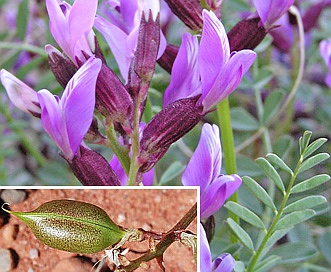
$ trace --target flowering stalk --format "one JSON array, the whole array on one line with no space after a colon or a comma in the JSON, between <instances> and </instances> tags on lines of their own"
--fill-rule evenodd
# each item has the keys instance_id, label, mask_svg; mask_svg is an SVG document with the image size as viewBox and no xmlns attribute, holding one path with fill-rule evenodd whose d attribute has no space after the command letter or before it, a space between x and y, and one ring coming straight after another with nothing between
<instances>
[{"instance_id":1,"label":"flowering stalk","mask_svg":"<svg viewBox=\"0 0 331 272\"><path fill-rule=\"evenodd\" d=\"M222 147L223 145L225 166L226 174L234 174L237 172L236 165L236 158L234 146L234 140L231 121L230 111L230 107L228 97L227 97L217 105L217 111L219 126L221 131ZM232 218L235 222L239 223L239 217L231 212L229 210L229 217ZM234 202L238 202L238 193L237 191L228 199ZM234 234L230 234L230 243L236 243L238 240Z\"/></svg>"}]
</instances>

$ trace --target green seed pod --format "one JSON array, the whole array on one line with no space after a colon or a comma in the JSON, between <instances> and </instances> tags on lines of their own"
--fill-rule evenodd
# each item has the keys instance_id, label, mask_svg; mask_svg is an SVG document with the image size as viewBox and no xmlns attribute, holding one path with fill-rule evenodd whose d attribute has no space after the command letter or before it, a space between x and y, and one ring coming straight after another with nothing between
<instances>
[{"instance_id":1,"label":"green seed pod","mask_svg":"<svg viewBox=\"0 0 331 272\"><path fill-rule=\"evenodd\" d=\"M58 249L75 253L80 253L89 254L98 252L110 246L119 242L123 237L127 231L113 222L104 210L94 205L88 203L70 200L54 200L43 204L33 211L29 212L17 212L4 210L16 216L27 224L34 234L40 241L49 246Z\"/></svg>"}]
</instances>

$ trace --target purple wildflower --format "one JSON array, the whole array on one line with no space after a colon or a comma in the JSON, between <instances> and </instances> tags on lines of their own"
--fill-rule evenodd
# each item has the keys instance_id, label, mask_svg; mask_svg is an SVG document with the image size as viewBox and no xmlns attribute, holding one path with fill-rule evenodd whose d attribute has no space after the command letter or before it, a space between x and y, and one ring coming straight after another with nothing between
<instances>
[{"instance_id":1,"label":"purple wildflower","mask_svg":"<svg viewBox=\"0 0 331 272\"><path fill-rule=\"evenodd\" d=\"M331 88L331 39L327 39L329 40L324 40L320 42L319 49L320 49L320 53L323 59L326 64L328 69L328 73L326 78L325 81L327 85Z\"/></svg>"},{"instance_id":2,"label":"purple wildflower","mask_svg":"<svg viewBox=\"0 0 331 272\"><path fill-rule=\"evenodd\" d=\"M266 29L270 29L279 18L287 12L291 5L293 5L294 1L295 0L253 0L258 14L261 20L262 25Z\"/></svg>"},{"instance_id":3,"label":"purple wildflower","mask_svg":"<svg viewBox=\"0 0 331 272\"><path fill-rule=\"evenodd\" d=\"M82 141L92 122L95 103L95 90L96 82L101 66L101 60L91 57L75 74L68 83L61 98L53 95L47 90L45 89L38 92L38 98L41 108L41 120L45 130L61 150L63 153L66 159L71 160L77 152Z\"/></svg>"},{"instance_id":4,"label":"purple wildflower","mask_svg":"<svg viewBox=\"0 0 331 272\"><path fill-rule=\"evenodd\" d=\"M34 90L10 73L3 68L0 72L1 81L4 86L11 101L16 107L23 111L31 114L37 117L41 117L40 116L41 111L37 94Z\"/></svg>"},{"instance_id":5,"label":"purple wildflower","mask_svg":"<svg viewBox=\"0 0 331 272\"><path fill-rule=\"evenodd\" d=\"M243 50L231 53L228 39L223 25L212 11L203 10L202 14L204 23L202 33L200 45L199 46L197 36L192 36L189 34L184 34L182 43L172 69L172 74L171 81L165 92L164 99L164 105L166 106L176 100L201 94L200 102L203 106L203 112L206 113L211 110L221 101L229 95L239 84L243 76L254 62L256 55L252 50Z\"/></svg>"},{"instance_id":6,"label":"purple wildflower","mask_svg":"<svg viewBox=\"0 0 331 272\"><path fill-rule=\"evenodd\" d=\"M97 8L98 0L76 0L71 7L67 2L58 3L60 2L57 0L46 0L46 6L50 21L50 30L55 40L69 58L77 65L76 57L77 58L84 63L86 59L83 52L91 56L95 49L95 45L94 34L92 29Z\"/></svg>"},{"instance_id":7,"label":"purple wildflower","mask_svg":"<svg viewBox=\"0 0 331 272\"><path fill-rule=\"evenodd\" d=\"M215 125L205 124L202 129L200 140L198 145L189 163L182 176L182 184L186 186L200 186L200 199L201 197L200 209L201 219L207 218L216 212L233 193L238 189L242 182L240 177L236 174L230 175L221 175L222 156L221 145L219 134L219 128Z\"/></svg>"},{"instance_id":8,"label":"purple wildflower","mask_svg":"<svg viewBox=\"0 0 331 272\"><path fill-rule=\"evenodd\" d=\"M220 272L230 272L233 270L235 262L234 258L229 254L227 253L223 254L218 257L212 262L210 249L206 235L206 234L202 225L201 223L200 225L200 271L203 272L213 272L211 271Z\"/></svg>"},{"instance_id":9,"label":"purple wildflower","mask_svg":"<svg viewBox=\"0 0 331 272\"><path fill-rule=\"evenodd\" d=\"M128 1L114 1L109 4L113 5L108 8L112 11L108 13L108 20L100 16L96 16L94 24L95 28L104 36L118 64L121 74L125 81L127 81L130 64L134 56L134 52L137 46L139 29L142 13L149 14L149 10L151 10L154 21L160 10L159 1L151 0L140 1L134 0L130 0ZM161 34L160 47L158 53L158 58L162 55L166 46L166 40L162 33Z\"/></svg>"}]
</instances>

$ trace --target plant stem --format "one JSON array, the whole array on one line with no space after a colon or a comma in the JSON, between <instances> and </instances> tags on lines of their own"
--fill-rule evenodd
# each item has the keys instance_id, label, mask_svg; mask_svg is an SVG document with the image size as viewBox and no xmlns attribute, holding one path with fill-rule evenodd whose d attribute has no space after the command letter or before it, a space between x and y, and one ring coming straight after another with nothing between
<instances>
[{"instance_id":1,"label":"plant stem","mask_svg":"<svg viewBox=\"0 0 331 272\"><path fill-rule=\"evenodd\" d=\"M255 255L253 255L251 259L247 268L247 272L251 272L255 270L254 269L269 239L274 232L276 226L280 219L283 214L284 209L287 203L287 201L290 195L290 192L292 188L298 174L298 173L303 161L303 157L301 154L300 157L299 162L298 162L294 172L291 177L291 179L288 185L287 189L285 193L279 209L277 213L264 238Z\"/></svg>"},{"instance_id":2,"label":"plant stem","mask_svg":"<svg viewBox=\"0 0 331 272\"><path fill-rule=\"evenodd\" d=\"M140 104L138 99L135 104L134 111L133 131L132 132L130 136L131 140L131 153L132 151L130 168L128 178L128 185L131 186L137 185L137 176L139 168L138 159L138 158L140 151L139 127L140 117Z\"/></svg>"},{"instance_id":3,"label":"plant stem","mask_svg":"<svg viewBox=\"0 0 331 272\"><path fill-rule=\"evenodd\" d=\"M305 48L304 43L305 41L303 24L302 19L298 10L295 6L291 6L289 10L292 14L296 17L297 21L299 36L299 56L298 61L299 61L297 73L295 77L295 81L287 97L279 111L274 116L266 126L270 127L275 121L279 121L280 115L284 113L287 109L290 104L294 102L293 101L303 77L305 60ZM238 152L248 146L254 141L262 135L265 130L261 128L252 135L252 136L240 145L236 147L236 151Z\"/></svg>"},{"instance_id":4,"label":"plant stem","mask_svg":"<svg viewBox=\"0 0 331 272\"><path fill-rule=\"evenodd\" d=\"M231 120L230 111L230 107L228 97L218 104L217 108L217 112L219 125L221 132L222 146L224 155L225 169L227 174L234 174L237 172L236 165L236 159L234 147L234 141ZM238 203L238 194L236 191L228 200ZM233 213L229 211L229 217L233 219L237 223L239 223L239 217ZM239 239L234 235L230 234L230 243L236 243Z\"/></svg>"},{"instance_id":5,"label":"plant stem","mask_svg":"<svg viewBox=\"0 0 331 272\"><path fill-rule=\"evenodd\" d=\"M186 229L197 216L197 204L196 202L178 223L165 235L155 247L155 249L147 252L147 253L133 261L128 265L122 268L121 267L121 271L132 271L140 267L142 262L147 262L153 259L162 257L166 249L174 242L178 240L177 232Z\"/></svg>"},{"instance_id":6,"label":"plant stem","mask_svg":"<svg viewBox=\"0 0 331 272\"><path fill-rule=\"evenodd\" d=\"M47 54L44 48L39 47L29 44L25 43L7 42L0 42L0 49L8 49L20 51L27 51L29 52L38 54L46 58L47 58Z\"/></svg>"},{"instance_id":7,"label":"plant stem","mask_svg":"<svg viewBox=\"0 0 331 272\"><path fill-rule=\"evenodd\" d=\"M112 121L108 121L107 123L107 127L106 132L108 139L107 143L108 147L112 150L120 162L126 174L130 173L129 172L130 164L130 156L129 158L128 152L119 142L117 137L116 136L114 125Z\"/></svg>"}]
</instances>

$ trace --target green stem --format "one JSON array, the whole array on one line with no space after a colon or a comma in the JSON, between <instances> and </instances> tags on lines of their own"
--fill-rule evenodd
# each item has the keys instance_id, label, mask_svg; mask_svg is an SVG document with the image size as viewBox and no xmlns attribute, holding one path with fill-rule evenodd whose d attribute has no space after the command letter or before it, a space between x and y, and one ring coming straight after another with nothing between
<instances>
[{"instance_id":1,"label":"green stem","mask_svg":"<svg viewBox=\"0 0 331 272\"><path fill-rule=\"evenodd\" d=\"M0 42L0 49L8 49L20 51L26 51L40 55L47 58L47 54L44 48L25 43L7 42Z\"/></svg>"},{"instance_id":2,"label":"green stem","mask_svg":"<svg viewBox=\"0 0 331 272\"><path fill-rule=\"evenodd\" d=\"M33 157L40 166L44 166L47 162L45 158L35 145L34 145L27 139L26 134L20 127L10 124L13 124L14 120L11 115L6 105L4 105L1 101L0 110L4 117L6 121L10 126L10 129L16 133L19 137L20 141L29 154Z\"/></svg>"},{"instance_id":3,"label":"green stem","mask_svg":"<svg viewBox=\"0 0 331 272\"><path fill-rule=\"evenodd\" d=\"M218 104L217 109L218 120L221 133L222 145L224 155L225 169L227 174L234 174L237 172L236 165L236 159L234 145L234 140L231 121L230 111L230 107L228 97ZM236 191L228 200L238 203L238 194ZM233 219L237 223L239 223L239 217L233 213L229 211L229 217ZM234 235L230 233L230 243L234 243L238 242L238 238Z\"/></svg>"},{"instance_id":4,"label":"green stem","mask_svg":"<svg viewBox=\"0 0 331 272\"><path fill-rule=\"evenodd\" d=\"M130 158L128 154L128 150L125 149L119 142L115 132L114 125L112 121L109 121L107 127L106 132L108 139L107 143L108 147L112 150L120 162L126 174L130 173L129 172L130 164Z\"/></svg>"},{"instance_id":5,"label":"green stem","mask_svg":"<svg viewBox=\"0 0 331 272\"><path fill-rule=\"evenodd\" d=\"M284 209L287 203L292 188L298 174L298 173L303 161L303 157L304 156L300 155L300 159L293 174L292 175L283 199L281 204L279 210L276 215L264 238L255 255L253 255L251 259L247 268L247 272L251 272L255 270L254 269L269 239L274 232L275 228L281 217L283 215Z\"/></svg>"},{"instance_id":6,"label":"green stem","mask_svg":"<svg viewBox=\"0 0 331 272\"><path fill-rule=\"evenodd\" d=\"M137 176L139 168L138 158L140 151L139 127L140 117L140 106L139 108L140 103L135 103L134 116L133 126L133 130L130 139L131 137L131 153L132 151L130 168L128 178L128 185L131 186L137 185Z\"/></svg>"},{"instance_id":7,"label":"green stem","mask_svg":"<svg viewBox=\"0 0 331 272\"><path fill-rule=\"evenodd\" d=\"M279 111L274 116L266 126L270 127L275 121L279 121L281 115L287 110L289 105L292 103L294 98L298 91L301 82L303 77L305 60L304 31L302 19L299 11L295 6L291 6L289 10L292 14L296 17L297 21L299 36L299 55L298 62L299 60L297 75L294 77L295 81L287 97ZM257 132L254 133L251 137L241 144L236 147L236 151L238 152L248 146L263 134L264 130L260 128Z\"/></svg>"}]
</instances>

